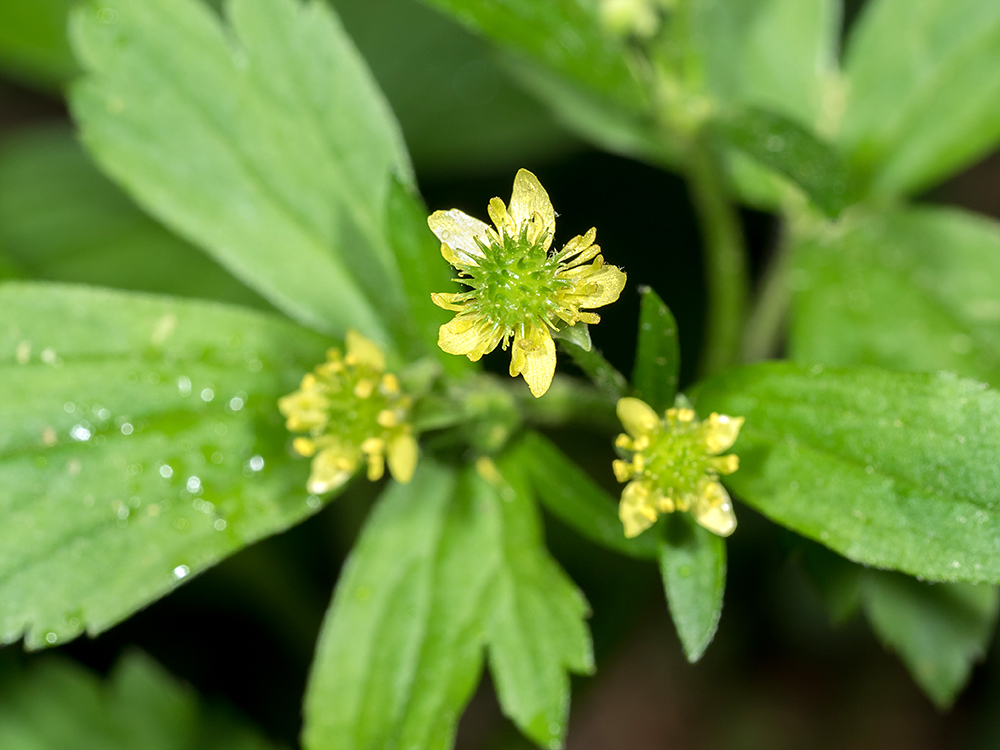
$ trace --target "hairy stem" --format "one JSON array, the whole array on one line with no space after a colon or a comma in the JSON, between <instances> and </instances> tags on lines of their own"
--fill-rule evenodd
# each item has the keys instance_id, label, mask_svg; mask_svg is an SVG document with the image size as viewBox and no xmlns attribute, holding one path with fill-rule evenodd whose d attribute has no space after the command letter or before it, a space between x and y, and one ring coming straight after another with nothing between
<instances>
[{"instance_id":1,"label":"hairy stem","mask_svg":"<svg viewBox=\"0 0 1000 750\"><path fill-rule=\"evenodd\" d=\"M570 356L576 365L580 367L597 388L604 392L608 397L614 401L627 395L629 389L627 379L615 368L594 348L588 350L576 344L566 340L558 340L559 347Z\"/></svg>"},{"instance_id":2,"label":"hairy stem","mask_svg":"<svg viewBox=\"0 0 1000 750\"><path fill-rule=\"evenodd\" d=\"M697 138L691 144L687 173L692 197L699 220L704 245L708 303L705 340L700 370L703 376L713 375L738 363L747 299L748 276L745 243L738 211L731 201L723 173L715 155L703 139Z\"/></svg>"},{"instance_id":3,"label":"hairy stem","mask_svg":"<svg viewBox=\"0 0 1000 750\"><path fill-rule=\"evenodd\" d=\"M789 278L791 267L790 236L786 229L779 240L774 254L765 271L761 285L745 328L741 357L742 362L747 364L771 358L777 354L780 346L789 305L791 300L791 290L789 286Z\"/></svg>"}]
</instances>

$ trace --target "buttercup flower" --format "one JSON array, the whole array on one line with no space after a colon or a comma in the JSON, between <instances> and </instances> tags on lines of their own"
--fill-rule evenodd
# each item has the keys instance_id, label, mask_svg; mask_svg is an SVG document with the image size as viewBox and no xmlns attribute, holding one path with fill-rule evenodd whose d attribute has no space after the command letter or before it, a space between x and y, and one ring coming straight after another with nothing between
<instances>
[{"instance_id":1,"label":"buttercup flower","mask_svg":"<svg viewBox=\"0 0 1000 750\"><path fill-rule=\"evenodd\" d=\"M287 428L294 432L307 432L310 437L298 437L293 442L293 449L302 456L312 457L312 470L307 486L309 492L319 494L329 492L347 481L365 459L368 479L374 481L383 476L386 460L393 478L402 483L408 483L414 474L419 449L407 421L412 401L400 391L400 384L395 375L385 372L385 356L376 344L352 330L346 334L347 353L344 357L338 349L329 349L327 361L305 375L299 390L279 399L279 408L287 420Z\"/></svg>"},{"instance_id":2,"label":"buttercup flower","mask_svg":"<svg viewBox=\"0 0 1000 750\"><path fill-rule=\"evenodd\" d=\"M521 169L516 176L509 208L498 198L492 198L487 209L495 228L458 210L436 211L428 219L429 226L442 243L441 251L446 260L460 272L457 281L470 288L465 292L432 294L436 305L459 314L439 330L439 346L448 353L466 355L474 362L501 344L505 351L513 340L510 376L523 375L534 397L545 394L555 373L555 348L551 333L561 324L572 326L581 321L592 325L601 319L594 313L580 310L601 307L618 299L627 277L618 267L604 265L593 227L585 235L572 238L561 251L549 254L555 230L555 213L546 191L531 172Z\"/></svg>"},{"instance_id":3,"label":"buttercup flower","mask_svg":"<svg viewBox=\"0 0 1000 750\"><path fill-rule=\"evenodd\" d=\"M738 469L739 460L737 455L720 455L734 444L745 419L712 413L707 420L700 421L681 396L676 406L666 411L662 420L650 406L635 397L618 400L617 413L627 433L617 436L616 447L631 455L629 460L616 460L612 466L619 482L628 482L622 493L619 510L626 537L635 537L653 524L661 513L688 511L700 525L721 536L728 536L735 530L736 521L729 495L718 480L719 475L731 474Z\"/></svg>"}]
</instances>

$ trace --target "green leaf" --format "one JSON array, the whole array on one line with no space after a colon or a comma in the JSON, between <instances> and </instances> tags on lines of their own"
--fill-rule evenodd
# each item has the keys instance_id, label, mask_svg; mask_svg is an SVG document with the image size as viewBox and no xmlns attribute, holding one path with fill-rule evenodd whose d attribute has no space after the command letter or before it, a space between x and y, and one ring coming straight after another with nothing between
<instances>
[{"instance_id":1,"label":"green leaf","mask_svg":"<svg viewBox=\"0 0 1000 750\"><path fill-rule=\"evenodd\" d=\"M419 342L409 332L399 264L385 235L385 209L394 176L412 185L409 164L398 128L364 64L325 3L290 0L231 0L227 6L230 25L223 26L213 12L194 0L92 0L72 17L74 46L88 74L72 88L72 106L84 142L104 170L123 185L146 210L214 255L222 264L294 318L321 331L340 334L351 326L383 344Z\"/></svg>"},{"instance_id":2,"label":"green leaf","mask_svg":"<svg viewBox=\"0 0 1000 750\"><path fill-rule=\"evenodd\" d=\"M996 588L981 584L956 583L948 584L928 584L900 574L866 570L863 574L862 593L866 614L875 632L886 648L898 653L919 685L940 709L948 708L968 680L974 663L984 658L996 625L1000 597Z\"/></svg>"},{"instance_id":3,"label":"green leaf","mask_svg":"<svg viewBox=\"0 0 1000 750\"><path fill-rule=\"evenodd\" d=\"M66 84L78 71L66 34L66 23L68 12L77 0L4 0L0 5L0 66L4 73L30 84L46 90L57 90Z\"/></svg>"},{"instance_id":4,"label":"green leaf","mask_svg":"<svg viewBox=\"0 0 1000 750\"><path fill-rule=\"evenodd\" d=\"M424 457L410 485L393 484L378 503L346 565L321 634L305 702L303 745L307 750L332 750L397 746L430 750L451 748L458 717L480 679L485 639L483 613L495 571L491 548L491 526L496 522L494 505L489 499L468 491L458 491L455 472Z\"/></svg>"},{"instance_id":5,"label":"green leaf","mask_svg":"<svg viewBox=\"0 0 1000 750\"><path fill-rule=\"evenodd\" d=\"M387 236L391 237L393 252L406 272L403 276L404 289L409 304L412 326L425 340L437 344L439 327L451 318L451 314L431 302L431 293L445 291L453 287L451 267L445 262L440 252L441 244L429 229L427 222L428 211L421 200L413 195L399 182L394 179L389 196L387 210ZM432 350L448 372L457 373L470 370L470 362L465 358L448 354L435 344Z\"/></svg>"},{"instance_id":6,"label":"green leaf","mask_svg":"<svg viewBox=\"0 0 1000 750\"><path fill-rule=\"evenodd\" d=\"M890 195L921 191L990 151L1000 138L1000 5L992 0L958 0L946 3L935 0L878 0L868 4L850 36L845 65L849 93L839 142L850 153L860 172L870 178L872 192Z\"/></svg>"},{"instance_id":7,"label":"green leaf","mask_svg":"<svg viewBox=\"0 0 1000 750\"><path fill-rule=\"evenodd\" d=\"M641 399L659 412L673 406L679 381L680 354L677 325L671 312L652 288L645 286L640 288L641 300L637 351L632 376L633 395Z\"/></svg>"},{"instance_id":8,"label":"green leaf","mask_svg":"<svg viewBox=\"0 0 1000 750\"><path fill-rule=\"evenodd\" d=\"M0 539L0 640L7 644L24 637L27 648L38 648L88 632L96 635L174 588L182 581L256 540L289 527L315 511L322 502L304 491L309 462L291 459L276 399L295 388L303 372L322 358L328 341L274 316L219 305L55 285L10 282L0 286L0 470L0 513L6 519Z\"/></svg>"},{"instance_id":9,"label":"green leaf","mask_svg":"<svg viewBox=\"0 0 1000 750\"><path fill-rule=\"evenodd\" d=\"M528 737L544 748L562 747L569 717L570 687L568 672L588 674L594 671L592 647L585 619L590 613L585 598L545 549L540 520L521 464L516 457L507 454L499 464L502 481L492 487L482 484L480 492L488 492L493 501L498 567L495 585L490 593L492 609L486 624L490 645L489 655L490 669L502 709Z\"/></svg>"},{"instance_id":10,"label":"green leaf","mask_svg":"<svg viewBox=\"0 0 1000 750\"><path fill-rule=\"evenodd\" d=\"M128 651L119 660L106 681L67 659L48 656L25 669L10 666L0 670L0 745L7 750L47 750L58 748L81 750L264 750L276 747L245 722L214 706L205 707L190 688L180 683L149 657L137 651Z\"/></svg>"},{"instance_id":11,"label":"green leaf","mask_svg":"<svg viewBox=\"0 0 1000 750\"><path fill-rule=\"evenodd\" d=\"M455 471L424 457L410 485L392 485L379 502L345 568L321 636L306 701L303 741L306 750L333 750L395 746L446 750L451 747L459 714L479 681L485 645L489 643L491 668L503 709L532 739L546 747L563 740L568 712L569 682L565 669L582 672L592 670L589 636L583 621L587 603L544 550L537 515L513 465L503 467L503 476L490 464L491 485L470 468L457 476Z\"/></svg>"},{"instance_id":12,"label":"green leaf","mask_svg":"<svg viewBox=\"0 0 1000 750\"><path fill-rule=\"evenodd\" d=\"M738 64L722 74L739 76L736 86L738 101L787 116L808 129L825 130L824 118L831 99L837 96L838 63L842 8L840 0L759 0L756 14L751 23L739 30L742 44ZM715 0L701 0L702 4L713 6L719 14L734 3ZM723 44L715 49L719 55L731 54L734 49Z\"/></svg>"},{"instance_id":13,"label":"green leaf","mask_svg":"<svg viewBox=\"0 0 1000 750\"><path fill-rule=\"evenodd\" d=\"M697 395L697 409L747 418L734 449L741 459L740 469L725 480L738 497L782 525L818 541L854 561L942 581L1000 582L1000 510L996 509L1000 494L1000 394L949 374L896 373L872 368L843 369L807 368L788 363L769 363L735 370L703 384Z\"/></svg>"},{"instance_id":14,"label":"green leaf","mask_svg":"<svg viewBox=\"0 0 1000 750\"><path fill-rule=\"evenodd\" d=\"M1000 223L957 210L925 207L852 217L842 226L796 246L796 292L790 346L794 359L838 366L874 364L891 368L934 371L945 369L986 382L1000 383L1000 299Z\"/></svg>"},{"instance_id":15,"label":"green leaf","mask_svg":"<svg viewBox=\"0 0 1000 750\"><path fill-rule=\"evenodd\" d=\"M562 127L557 126L541 103L519 88L497 60L493 46L417 0L336 0L335 6L352 38L366 59L396 113L406 137L406 143L421 176L515 172L519 166L579 147Z\"/></svg>"},{"instance_id":16,"label":"green leaf","mask_svg":"<svg viewBox=\"0 0 1000 750\"><path fill-rule=\"evenodd\" d=\"M714 637L721 614L726 576L726 549L724 540L700 526L687 514L671 514L663 525L659 551L660 569L671 615L689 662L693 663L699 660Z\"/></svg>"},{"instance_id":17,"label":"green leaf","mask_svg":"<svg viewBox=\"0 0 1000 750\"><path fill-rule=\"evenodd\" d=\"M818 207L830 216L836 216L852 201L854 194L848 169L838 152L831 146L822 142L804 128L789 118L759 109L741 109L713 124L713 129L728 145L741 151L763 165L796 183Z\"/></svg>"},{"instance_id":18,"label":"green leaf","mask_svg":"<svg viewBox=\"0 0 1000 750\"><path fill-rule=\"evenodd\" d=\"M424 0L429 4L440 9L468 28L520 53L564 77L615 101L629 109L645 110L646 98L629 68L627 50L623 44L603 33L597 18L578 0L510 0L506 2L491 0Z\"/></svg>"},{"instance_id":19,"label":"green leaf","mask_svg":"<svg viewBox=\"0 0 1000 750\"><path fill-rule=\"evenodd\" d=\"M0 142L0 245L26 275L47 280L91 284L211 299L261 307L269 305L200 252L142 214L116 187L99 173L65 127L52 127L28 130Z\"/></svg>"},{"instance_id":20,"label":"green leaf","mask_svg":"<svg viewBox=\"0 0 1000 750\"><path fill-rule=\"evenodd\" d=\"M589 540L620 553L639 558L651 559L657 556L657 546L651 535L642 535L633 539L627 539L617 513L617 502L550 441L538 433L528 432L511 453L522 464L535 496L548 511Z\"/></svg>"}]
</instances>

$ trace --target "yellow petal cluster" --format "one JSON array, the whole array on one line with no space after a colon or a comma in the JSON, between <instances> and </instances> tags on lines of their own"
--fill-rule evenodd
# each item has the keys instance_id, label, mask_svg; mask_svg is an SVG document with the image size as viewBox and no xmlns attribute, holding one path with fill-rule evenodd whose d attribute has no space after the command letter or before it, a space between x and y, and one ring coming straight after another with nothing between
<instances>
[{"instance_id":1,"label":"yellow petal cluster","mask_svg":"<svg viewBox=\"0 0 1000 750\"><path fill-rule=\"evenodd\" d=\"M377 345L352 329L346 336L346 356L338 349L329 349L326 361L304 376L300 388L279 400L279 409L286 418L289 431L309 434L293 441L293 449L300 455L313 458L307 488L310 493L322 494L332 491L348 480L364 461L367 465L367 476L372 482L382 477L387 460L392 477L402 483L410 482L418 459L418 447L408 420L412 401L401 391L397 376L386 372L385 356Z\"/></svg>"},{"instance_id":2,"label":"yellow petal cluster","mask_svg":"<svg viewBox=\"0 0 1000 750\"><path fill-rule=\"evenodd\" d=\"M721 536L729 536L736 529L736 520L729 495L718 479L719 475L731 474L739 468L737 455L721 455L735 443L745 418L712 413L705 421L699 421L693 411L682 398L675 407L667 410L662 418L646 403L636 398L622 398L617 405L617 413L627 433L617 436L616 445L628 458L616 460L612 467L619 482L628 482L622 493L618 512L628 538L635 537L653 524L661 513L688 511L701 526Z\"/></svg>"},{"instance_id":3,"label":"yellow petal cluster","mask_svg":"<svg viewBox=\"0 0 1000 750\"><path fill-rule=\"evenodd\" d=\"M536 398L546 393L554 374L556 358L552 334L560 325L591 324L601 320L597 314L583 310L601 307L618 299L627 277L618 267L605 265L596 240L596 229L571 239L561 251L550 253L555 227L555 213L548 195L533 173L523 169L517 173L509 206L497 197L490 200L488 211L493 227L458 210L436 211L428 219L429 226L442 243L441 251L445 259L459 271L458 281L470 290L455 294L432 294L432 300L440 307L458 313L454 319L439 329L439 346L448 353L467 356L474 362L500 345L505 349L512 345L510 376L522 375Z\"/></svg>"}]
</instances>

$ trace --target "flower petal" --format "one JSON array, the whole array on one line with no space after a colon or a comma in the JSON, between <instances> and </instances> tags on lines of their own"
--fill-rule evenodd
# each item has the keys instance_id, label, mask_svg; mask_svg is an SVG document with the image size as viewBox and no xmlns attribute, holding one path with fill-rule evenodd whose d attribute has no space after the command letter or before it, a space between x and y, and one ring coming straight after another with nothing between
<instances>
[{"instance_id":1,"label":"flower petal","mask_svg":"<svg viewBox=\"0 0 1000 750\"><path fill-rule=\"evenodd\" d=\"M347 355L345 360L348 364L368 366L378 371L383 371L386 365L384 355L380 347L374 342L363 336L352 328L346 333Z\"/></svg>"},{"instance_id":2,"label":"flower petal","mask_svg":"<svg viewBox=\"0 0 1000 750\"><path fill-rule=\"evenodd\" d=\"M625 429L631 437L636 438L648 435L659 429L660 419L654 410L644 402L639 399L631 397L626 397L618 400L616 409L618 417Z\"/></svg>"},{"instance_id":3,"label":"flower petal","mask_svg":"<svg viewBox=\"0 0 1000 750\"><path fill-rule=\"evenodd\" d=\"M624 530L626 538L634 538L651 526L657 519L658 515L647 486L639 481L632 481L623 490L619 507L619 517L624 526Z\"/></svg>"},{"instance_id":4,"label":"flower petal","mask_svg":"<svg viewBox=\"0 0 1000 750\"><path fill-rule=\"evenodd\" d=\"M477 317L464 315L459 315L448 323L440 327L438 346L447 353L468 356L471 361L478 361L484 354L493 350L499 342L500 335L490 327L482 325Z\"/></svg>"},{"instance_id":5,"label":"flower petal","mask_svg":"<svg viewBox=\"0 0 1000 750\"><path fill-rule=\"evenodd\" d=\"M518 235L527 225L529 237L536 236L536 232L545 232L545 238L543 247L547 251L551 244L555 229L555 212L547 193L533 173L521 168L515 178L508 214L512 219ZM540 219L541 223L540 227L535 223Z\"/></svg>"},{"instance_id":6,"label":"flower petal","mask_svg":"<svg viewBox=\"0 0 1000 750\"><path fill-rule=\"evenodd\" d=\"M464 264L473 266L477 265L477 258L483 257L483 253L476 241L477 238L485 244L489 243L489 225L456 209L445 211L435 211L428 219L428 225L441 242L447 245L457 259ZM446 259L452 261L442 249Z\"/></svg>"},{"instance_id":7,"label":"flower petal","mask_svg":"<svg viewBox=\"0 0 1000 750\"><path fill-rule=\"evenodd\" d=\"M595 308L607 305L618 299L626 283L627 275L615 266L603 265L592 275L586 276L577 282L577 288L586 291L575 298L580 308Z\"/></svg>"},{"instance_id":8,"label":"flower petal","mask_svg":"<svg viewBox=\"0 0 1000 750\"><path fill-rule=\"evenodd\" d=\"M412 478L417 464L419 452L417 442L411 433L407 432L397 436L390 441L387 447L387 457L390 473L395 480L402 484L408 483Z\"/></svg>"},{"instance_id":9,"label":"flower petal","mask_svg":"<svg viewBox=\"0 0 1000 750\"><path fill-rule=\"evenodd\" d=\"M712 413L706 421L702 423L701 428L704 442L709 453L717 455L730 448L735 442L744 421L744 417L733 417Z\"/></svg>"},{"instance_id":10,"label":"flower petal","mask_svg":"<svg viewBox=\"0 0 1000 750\"><path fill-rule=\"evenodd\" d=\"M533 326L528 329L526 337L516 333L512 351L512 358L509 371L511 376L523 375L533 396L540 397L548 390L554 375L556 361L555 344L547 328Z\"/></svg>"},{"instance_id":11,"label":"flower petal","mask_svg":"<svg viewBox=\"0 0 1000 750\"><path fill-rule=\"evenodd\" d=\"M431 293L432 302L439 307L449 311L460 312L464 310L466 306L454 302L455 297L460 296L456 293Z\"/></svg>"},{"instance_id":12,"label":"flower petal","mask_svg":"<svg viewBox=\"0 0 1000 750\"><path fill-rule=\"evenodd\" d=\"M718 482L708 482L691 507L691 514L698 523L710 531L720 536L726 537L732 534L737 524L730 497L724 487Z\"/></svg>"},{"instance_id":13,"label":"flower petal","mask_svg":"<svg viewBox=\"0 0 1000 750\"><path fill-rule=\"evenodd\" d=\"M337 488L347 481L356 469L360 458L359 451L346 449L343 445L336 445L325 449L316 455L312 462L311 471L307 486L309 492L315 494L324 494Z\"/></svg>"}]
</instances>

